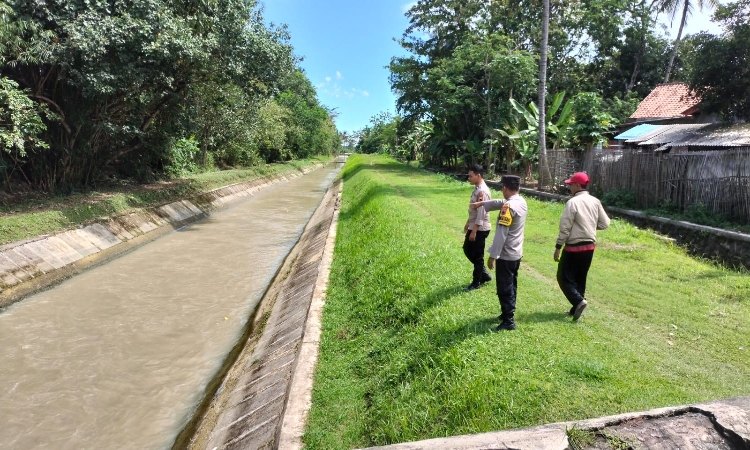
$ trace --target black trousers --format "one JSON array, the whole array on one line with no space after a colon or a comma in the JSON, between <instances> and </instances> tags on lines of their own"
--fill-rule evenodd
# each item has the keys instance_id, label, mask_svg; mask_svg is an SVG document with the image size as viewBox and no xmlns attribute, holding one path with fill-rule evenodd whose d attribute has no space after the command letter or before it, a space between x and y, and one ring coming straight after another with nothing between
<instances>
[{"instance_id":1,"label":"black trousers","mask_svg":"<svg viewBox=\"0 0 750 450\"><path fill-rule=\"evenodd\" d=\"M589 251L577 252L562 251L557 272L557 279L559 286L571 305L575 306L583 300L585 294L587 275L593 259L594 250Z\"/></svg>"},{"instance_id":2,"label":"black trousers","mask_svg":"<svg viewBox=\"0 0 750 450\"><path fill-rule=\"evenodd\" d=\"M521 260L511 261L501 260L499 259L495 261L496 269L496 278L497 294L499 299L501 310L501 320L505 322L514 320L514 315L516 307L517 285L518 272Z\"/></svg>"},{"instance_id":3,"label":"black trousers","mask_svg":"<svg viewBox=\"0 0 750 450\"><path fill-rule=\"evenodd\" d=\"M484 263L484 258L485 242L490 232L489 230L485 231L477 230L476 238L473 242L468 239L472 231L470 230L466 232L463 250L467 258L473 265L472 284L479 284L482 280L482 276L486 271Z\"/></svg>"}]
</instances>

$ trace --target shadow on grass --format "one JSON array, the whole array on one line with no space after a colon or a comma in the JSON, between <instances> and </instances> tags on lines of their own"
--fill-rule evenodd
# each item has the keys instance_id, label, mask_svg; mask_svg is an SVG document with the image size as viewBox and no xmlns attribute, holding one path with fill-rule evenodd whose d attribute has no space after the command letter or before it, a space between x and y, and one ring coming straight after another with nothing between
<instances>
[{"instance_id":1,"label":"shadow on grass","mask_svg":"<svg viewBox=\"0 0 750 450\"><path fill-rule=\"evenodd\" d=\"M516 317L517 321L523 323L531 323L556 322L569 322L571 317L566 314L565 305L561 305L560 311L550 312L536 312L528 314L517 314Z\"/></svg>"}]
</instances>

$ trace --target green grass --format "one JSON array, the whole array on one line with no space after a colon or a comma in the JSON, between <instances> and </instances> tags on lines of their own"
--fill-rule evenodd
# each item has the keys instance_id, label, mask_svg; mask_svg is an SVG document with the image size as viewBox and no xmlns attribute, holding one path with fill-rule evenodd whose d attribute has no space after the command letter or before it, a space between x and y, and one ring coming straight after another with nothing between
<instances>
[{"instance_id":1,"label":"green grass","mask_svg":"<svg viewBox=\"0 0 750 450\"><path fill-rule=\"evenodd\" d=\"M91 223L102 218L143 208L158 206L219 187L281 173L297 171L312 164L330 160L330 156L320 158L272 164L245 169L206 172L193 175L183 179L148 185L125 186L115 187L100 191L94 191L83 194L44 196L22 202L0 207L0 245Z\"/></svg>"},{"instance_id":2,"label":"green grass","mask_svg":"<svg viewBox=\"0 0 750 450\"><path fill-rule=\"evenodd\" d=\"M470 281L471 269L461 250L471 186L411 168L384 157L356 155L350 158L342 173L345 180L336 246L323 322L320 358L315 376L312 407L304 440L310 449L351 448L568 421L726 397L750 394L750 276L689 257L683 250L625 222L613 219L610 229L601 233L586 292L590 305L581 323L575 325L565 314L570 306L557 287L552 256L562 204L530 200L524 254L520 272L516 332L492 333L490 329L500 309L493 285L466 294L461 290Z\"/></svg>"}]
</instances>

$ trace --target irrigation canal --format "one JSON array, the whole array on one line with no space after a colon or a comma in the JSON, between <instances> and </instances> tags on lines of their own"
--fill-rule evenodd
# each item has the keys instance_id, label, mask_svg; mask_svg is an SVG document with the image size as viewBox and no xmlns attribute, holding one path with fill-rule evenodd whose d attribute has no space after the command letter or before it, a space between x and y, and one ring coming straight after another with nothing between
<instances>
[{"instance_id":1,"label":"irrigation canal","mask_svg":"<svg viewBox=\"0 0 750 450\"><path fill-rule=\"evenodd\" d=\"M0 313L0 449L169 449L200 401L207 384L218 371L226 355L242 334L243 327L338 172L340 164L331 164L300 177L268 187L242 203L168 235L112 261L70 279L56 287L18 302Z\"/></svg>"}]
</instances>

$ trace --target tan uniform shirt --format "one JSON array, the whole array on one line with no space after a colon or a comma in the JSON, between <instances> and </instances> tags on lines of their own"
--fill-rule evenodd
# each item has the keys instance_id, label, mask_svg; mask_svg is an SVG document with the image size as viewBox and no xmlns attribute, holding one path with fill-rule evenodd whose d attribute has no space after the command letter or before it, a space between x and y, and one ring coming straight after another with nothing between
<instances>
[{"instance_id":1,"label":"tan uniform shirt","mask_svg":"<svg viewBox=\"0 0 750 450\"><path fill-rule=\"evenodd\" d=\"M497 260L516 261L521 259L523 255L524 230L528 207L526 202L520 195L516 194L505 200L492 200L484 205L488 211L496 210L500 210L498 217L497 227L492 244L488 251L490 257Z\"/></svg>"},{"instance_id":2,"label":"tan uniform shirt","mask_svg":"<svg viewBox=\"0 0 750 450\"><path fill-rule=\"evenodd\" d=\"M474 210L470 205L469 210L468 229L473 230L474 224L478 225L478 231L489 231L491 228L489 213L485 207L481 206ZM470 203L491 200L491 194L488 187L484 181L475 186L470 199Z\"/></svg>"},{"instance_id":3,"label":"tan uniform shirt","mask_svg":"<svg viewBox=\"0 0 750 450\"><path fill-rule=\"evenodd\" d=\"M580 191L567 201L560 220L559 233L556 243L556 248L560 248L565 244L575 244L585 242L596 243L596 230L602 230L608 228L610 221L601 203L597 198L590 195L588 191Z\"/></svg>"}]
</instances>

